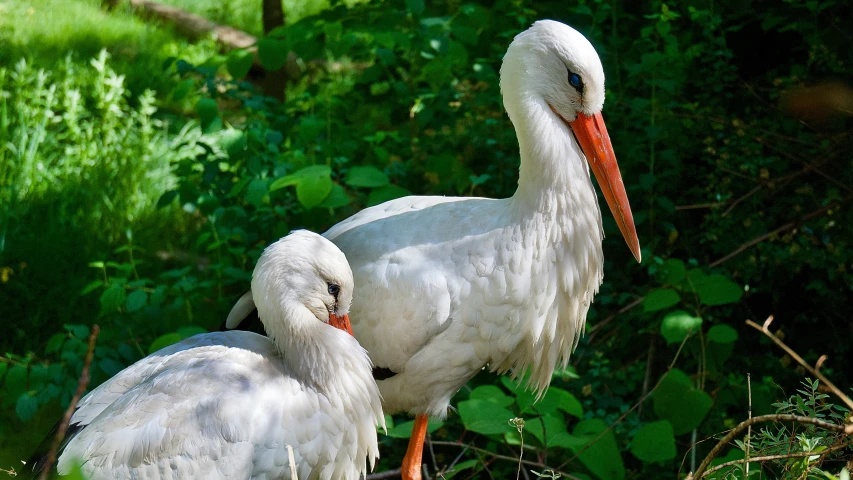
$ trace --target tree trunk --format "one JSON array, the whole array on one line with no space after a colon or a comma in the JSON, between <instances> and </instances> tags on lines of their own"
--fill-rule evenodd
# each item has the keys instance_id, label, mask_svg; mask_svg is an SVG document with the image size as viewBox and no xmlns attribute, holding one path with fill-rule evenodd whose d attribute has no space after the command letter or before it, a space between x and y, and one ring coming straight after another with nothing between
<instances>
[{"instance_id":1,"label":"tree trunk","mask_svg":"<svg viewBox=\"0 0 853 480\"><path fill-rule=\"evenodd\" d=\"M265 94L281 101L285 101L285 94L287 75L286 65L276 71L267 71L262 82L262 88ZM285 16L282 4L282 0L263 0L262 7L262 21L265 34L269 34L272 30L285 24Z\"/></svg>"}]
</instances>

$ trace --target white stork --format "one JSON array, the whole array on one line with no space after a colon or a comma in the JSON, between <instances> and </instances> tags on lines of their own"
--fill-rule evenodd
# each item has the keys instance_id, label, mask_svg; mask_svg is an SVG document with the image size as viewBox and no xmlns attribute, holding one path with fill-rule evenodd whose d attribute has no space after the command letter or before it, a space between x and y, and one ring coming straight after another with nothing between
<instances>
[{"instance_id":1,"label":"white stork","mask_svg":"<svg viewBox=\"0 0 853 480\"><path fill-rule=\"evenodd\" d=\"M353 295L353 276L344 254L327 239L307 231L296 231L268 247L257 262L252 281L255 302L269 338L250 332L234 331L196 335L140 360L88 394L80 403L71 420L77 431L63 450L57 465L59 473L68 473L76 461L82 462L82 471L90 479L122 478L291 479L288 445L292 449L295 469L300 480L357 480L378 457L376 425L385 426L381 402L367 353L346 330L350 326L347 314Z\"/></svg>"},{"instance_id":2,"label":"white stork","mask_svg":"<svg viewBox=\"0 0 853 480\"><path fill-rule=\"evenodd\" d=\"M639 262L641 253L629 203L601 112L605 96L603 67L592 45L581 33L559 22L544 19L514 38L505 56L500 74L504 105L518 136L521 160L517 192L508 199L433 197L406 197L369 208L345 220L323 233L348 255L359 293L352 306L353 331L377 367L389 368L395 375L378 382L386 414L404 411L417 415L415 425L403 466L404 479L418 479L428 415L445 417L451 396L486 365L495 372L529 373L527 384L541 394L548 386L555 366L565 366L583 331L588 308L603 279L602 218L589 172L590 166L629 248ZM226 327L233 328L252 311L252 291L238 301L228 318Z\"/></svg>"}]
</instances>

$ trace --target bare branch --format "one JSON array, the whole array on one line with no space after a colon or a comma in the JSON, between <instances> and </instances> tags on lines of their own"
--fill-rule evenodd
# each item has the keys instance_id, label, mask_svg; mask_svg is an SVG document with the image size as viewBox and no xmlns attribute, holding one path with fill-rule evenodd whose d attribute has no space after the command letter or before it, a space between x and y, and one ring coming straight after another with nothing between
<instances>
[{"instance_id":1,"label":"bare branch","mask_svg":"<svg viewBox=\"0 0 853 480\"><path fill-rule=\"evenodd\" d=\"M754 424L770 422L788 421L814 425L821 428L842 433L849 435L853 435L853 424L847 425L839 425L821 420L811 417L798 416L786 414L773 414L754 417L739 424L733 429L721 440L716 444L705 458L698 468L695 473L688 475L687 480L698 479L707 474L706 471L710 463L720 452L723 448L727 445L745 429ZM754 461L761 457L753 457Z\"/></svg>"},{"instance_id":2,"label":"bare branch","mask_svg":"<svg viewBox=\"0 0 853 480\"><path fill-rule=\"evenodd\" d=\"M774 317L770 315L762 327L750 320L745 321L748 325L762 332L802 366L823 383L853 411L853 400L845 394L821 373L806 362L795 352L771 332L768 328ZM822 365L823 362L819 360L819 365Z\"/></svg>"},{"instance_id":3,"label":"bare branch","mask_svg":"<svg viewBox=\"0 0 853 480\"><path fill-rule=\"evenodd\" d=\"M853 441L848 441L848 442L830 447L825 450L818 452L800 452L785 454L754 457L749 460L751 462L757 462L775 460L790 458L807 457L815 455L822 456L837 450L840 450L849 446L853 445ZM705 471L703 476L705 476L727 467L734 466L743 461L741 460L735 460L720 464Z\"/></svg>"},{"instance_id":4,"label":"bare branch","mask_svg":"<svg viewBox=\"0 0 853 480\"><path fill-rule=\"evenodd\" d=\"M796 227L806 221L810 219L824 214L833 208L846 202L853 199L853 195L848 195L847 197L811 212L796 220L785 224L768 233L759 236L743 244L733 251L725 256L711 263L709 267L715 267L723 263L761 242L778 234Z\"/></svg>"},{"instance_id":5,"label":"bare branch","mask_svg":"<svg viewBox=\"0 0 853 480\"><path fill-rule=\"evenodd\" d=\"M88 338L88 348L76 391L62 419L53 442L47 456L45 465L39 476L39 480L47 480L51 470L55 463L59 447L66 435L68 427L77 404L85 390L90 380L89 369L93 358L97 337L100 331L99 326L96 324L91 327L90 334Z\"/></svg>"}]
</instances>

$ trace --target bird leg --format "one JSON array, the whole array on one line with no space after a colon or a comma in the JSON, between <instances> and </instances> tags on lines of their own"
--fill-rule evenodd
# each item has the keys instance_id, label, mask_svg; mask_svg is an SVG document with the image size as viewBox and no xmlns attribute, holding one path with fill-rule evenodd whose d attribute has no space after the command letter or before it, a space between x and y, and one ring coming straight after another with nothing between
<instances>
[{"instance_id":1,"label":"bird leg","mask_svg":"<svg viewBox=\"0 0 853 480\"><path fill-rule=\"evenodd\" d=\"M415 421L406 454L403 460L401 470L401 476L403 480L422 480L421 467L425 436L427 431L428 419L428 415L417 415Z\"/></svg>"}]
</instances>

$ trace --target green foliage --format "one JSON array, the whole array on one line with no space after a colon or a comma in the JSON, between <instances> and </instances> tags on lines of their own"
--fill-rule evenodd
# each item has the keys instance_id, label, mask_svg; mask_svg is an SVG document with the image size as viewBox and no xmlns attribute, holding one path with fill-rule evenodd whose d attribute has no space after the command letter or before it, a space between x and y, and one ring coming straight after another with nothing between
<instances>
[{"instance_id":1,"label":"green foliage","mask_svg":"<svg viewBox=\"0 0 853 480\"><path fill-rule=\"evenodd\" d=\"M434 445L437 467L454 465L444 476L514 478L522 440L525 460L541 462L537 475L596 479L675 478L689 467L691 450L701 459L711 442L692 443L732 427L747 416L746 372L752 372L753 414L772 412L771 402L798 381L798 374L741 324L742 319L776 312L781 333L812 362L823 352L833 359L849 358L850 210L846 203L852 172L841 163L850 149L849 120L824 110L822 122L794 117L785 94L828 78L850 78L853 61L843 26L851 14L841 2L774 3L749 0L708 4L579 2L570 6L538 2L356 2L326 8L322 2L285 3L288 22L259 41L258 58L269 70L288 64L287 101L280 104L255 90L250 51L215 54L205 45L188 49L152 33L151 50L116 40L122 25L136 24L124 10L89 15L94 0L74 0L86 13L82 31L104 24L94 43L112 45L113 63L99 56L92 67L50 52L71 37L67 21L51 15L42 35L20 33L34 21L23 6L0 3L0 18L16 18L11 50L0 44L0 58L18 59L29 41L48 70L40 73L31 60L0 73L0 132L0 153L0 192L15 214L0 222L2 299L15 333L0 364L0 436L47 419L70 398L80 368L88 322L101 323L93 386L147 353L216 326L245 287L260 250L295 227L321 231L365 207L410 194L511 197L517 184L518 148L513 129L502 110L498 77L500 60L513 36L541 17L564 20L582 31L599 51L607 78L605 115L640 234L644 264L634 265L612 218L605 210L605 280L590 309L587 332L571 361L575 369L556 372L551 389L539 400L512 381L479 374L454 399L447 420L429 425L432 439L476 448ZM753 433L752 453L827 448L835 439L808 426L790 432L779 426ZM261 35L258 3L168 0L172 3ZM755 464L781 478L840 471L839 457L850 449L831 456ZM774 408L838 420L841 412L811 384ZM398 416L383 439L380 471L398 466L412 423ZM850 366L840 361L824 369L838 379L851 378ZM46 202L41 229L32 211ZM183 111L187 117L165 115L158 105ZM50 311L44 299L70 298ZM648 403L636 405L663 377ZM159 98L143 91L159 84ZM137 69L126 51L139 52ZM47 340L36 334L59 331ZM520 418L521 431L508 422Z\"/></svg>"}]
</instances>

